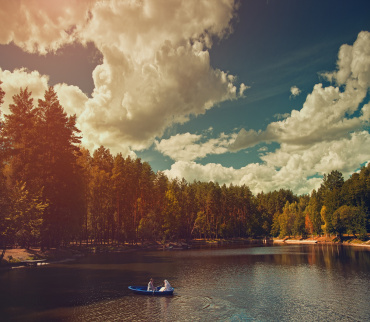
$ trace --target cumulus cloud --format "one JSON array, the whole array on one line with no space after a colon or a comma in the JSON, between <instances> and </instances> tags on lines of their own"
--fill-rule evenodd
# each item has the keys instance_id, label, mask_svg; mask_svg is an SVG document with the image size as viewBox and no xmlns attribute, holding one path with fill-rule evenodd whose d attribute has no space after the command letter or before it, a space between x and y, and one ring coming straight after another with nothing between
<instances>
[{"instance_id":1,"label":"cumulus cloud","mask_svg":"<svg viewBox=\"0 0 370 322\"><path fill-rule=\"evenodd\" d=\"M3 106L1 108L5 115L9 112L8 106L13 102L13 96L19 93L21 86L23 89L27 88L32 94L33 101L37 106L37 100L43 98L45 93L49 86L49 76L40 74L38 71L30 71L24 68L20 69L16 69L12 72L0 69L0 80L3 82L2 87L5 93L4 102ZM75 114L78 116L83 108L88 99L88 97L76 86L64 84L56 84L54 88L62 105L68 114L72 115Z\"/></svg>"},{"instance_id":2,"label":"cumulus cloud","mask_svg":"<svg viewBox=\"0 0 370 322\"><path fill-rule=\"evenodd\" d=\"M152 144L155 137L161 137L165 129L176 123L183 123L189 121L189 116L203 114L219 102L236 98L246 90L242 85L238 91L235 82L235 77L217 69L211 68L208 49L212 44L212 36L222 37L230 31L230 22L234 14L235 4L231 1L175 1L170 4L166 1L144 2L103 2L92 8L92 18L83 34L84 38L94 42L104 55L104 63L96 68L93 74L95 85L93 96L86 106L86 110L81 116L81 121L84 125L83 131L89 135L94 142L106 145L124 142L136 149L146 148ZM107 35L106 29L114 31Z\"/></svg>"},{"instance_id":3,"label":"cumulus cloud","mask_svg":"<svg viewBox=\"0 0 370 322\"><path fill-rule=\"evenodd\" d=\"M232 31L231 25L237 6L234 0L168 1L163 0L153 1L67 1L50 4L50 1L21 1L7 2L0 14L0 43L5 44L12 42L29 52L44 54L74 42L93 42L103 56L103 62L94 69L93 78L95 87L91 98L87 99L76 89L68 88L72 96L71 102L66 102L67 109L77 112L85 139L96 147L102 144L118 153L125 145L137 149L149 147L154 141L155 137L161 137L165 129L177 123L187 122L190 116L202 114L222 101L235 99L244 95L247 87L243 84L237 86L235 77L210 65L209 51L215 38L221 39ZM65 87L59 86L60 95L67 99ZM74 106L77 102L84 105L80 107Z\"/></svg>"},{"instance_id":4,"label":"cumulus cloud","mask_svg":"<svg viewBox=\"0 0 370 322\"><path fill-rule=\"evenodd\" d=\"M17 1L5 1L1 3L0 18L0 43L5 44L13 42L27 52L45 54L51 51L55 51L64 45L72 43L76 39L77 31L86 24L89 17L89 8L94 2L90 0L67 0L55 2L47 0L19 0Z\"/></svg>"},{"instance_id":5,"label":"cumulus cloud","mask_svg":"<svg viewBox=\"0 0 370 322\"><path fill-rule=\"evenodd\" d=\"M317 175L321 176L326 173L330 173L334 169L341 171L346 179L353 173L353 169L355 169L366 160L370 160L370 134L366 131L362 131L357 133L352 133L348 138L331 142L318 142L308 149L298 149L294 150L291 146L285 144L275 151L268 153L261 157L264 162L261 164L253 163L239 169L228 167L224 167L219 164L212 164L202 165L192 161L179 161L174 163L169 170L164 171L169 178L184 178L191 182L192 180L207 181L216 181L223 184L247 185L255 195L262 191L266 192L281 189L291 189L298 194L306 194L319 187L322 181Z\"/></svg>"},{"instance_id":6,"label":"cumulus cloud","mask_svg":"<svg viewBox=\"0 0 370 322\"><path fill-rule=\"evenodd\" d=\"M206 181L204 182L212 181L217 182L220 184L229 184L237 181L236 179L238 171L231 167L230 168L224 167L221 164L209 163L205 165L202 165L193 161L176 161L171 167L171 169L163 171L169 178L184 178L190 182L195 181Z\"/></svg>"},{"instance_id":7,"label":"cumulus cloud","mask_svg":"<svg viewBox=\"0 0 370 322\"><path fill-rule=\"evenodd\" d=\"M76 114L78 117L83 111L83 109L89 98L81 91L79 87L62 83L64 84L55 84L54 88L58 96L59 101L67 113L67 114L72 115Z\"/></svg>"},{"instance_id":8,"label":"cumulus cloud","mask_svg":"<svg viewBox=\"0 0 370 322\"><path fill-rule=\"evenodd\" d=\"M239 169L235 169L232 167L225 167L220 164L210 163L202 165L193 161L178 161L173 164L169 170L165 170L164 173L170 178L184 178L190 182L196 180L208 182L209 181L217 182L222 185L222 184L247 185L255 195L256 194L262 191L266 192L277 189L285 188L290 189L294 189L296 193L306 193L308 188L317 188L318 181L312 180L309 182L303 178L295 178L295 182L293 183L286 184L286 182L281 183L274 179L280 173L275 168L264 164L253 163ZM302 192L300 189L301 185L303 187Z\"/></svg>"},{"instance_id":9,"label":"cumulus cloud","mask_svg":"<svg viewBox=\"0 0 370 322\"><path fill-rule=\"evenodd\" d=\"M223 154L228 152L228 146L233 138L222 133L218 138L209 139L204 142L200 142L205 138L205 135L199 135L187 133L182 134L178 134L167 139L163 139L160 141L155 140L156 149L163 154L168 156L175 161L191 161L203 158L208 155L213 154Z\"/></svg>"},{"instance_id":10,"label":"cumulus cloud","mask_svg":"<svg viewBox=\"0 0 370 322\"><path fill-rule=\"evenodd\" d=\"M33 71L31 72L25 69L17 69L12 72L5 70L3 71L0 67L0 79L3 83L1 86L5 93L4 102L1 108L2 113L7 114L9 113L9 104L13 103L13 96L20 93L20 86L24 89L27 87L32 93L32 97L37 105L37 99L45 97L44 96L45 91L48 87L49 77L45 75L41 75L38 71Z\"/></svg>"},{"instance_id":11,"label":"cumulus cloud","mask_svg":"<svg viewBox=\"0 0 370 322\"><path fill-rule=\"evenodd\" d=\"M369 122L367 110L362 111L361 117L353 117L354 113L361 108L361 104L366 103L365 99L370 85L370 32L361 32L353 46L345 45L341 47L338 57L338 70L332 73L325 73L326 77L339 85L325 87L321 84L315 84L312 93L308 95L301 111L293 110L289 117L281 121L270 123L265 130L256 131L241 129L234 143L230 147L231 151L235 151L253 146L261 142L275 142L301 146L309 146L322 141L332 141L347 135L353 131L360 130ZM343 91L340 86L344 87Z\"/></svg>"},{"instance_id":12,"label":"cumulus cloud","mask_svg":"<svg viewBox=\"0 0 370 322\"><path fill-rule=\"evenodd\" d=\"M280 147L273 152L268 152L261 155L262 164L250 164L239 169L228 168L217 164L204 165L183 161L176 162L166 173L169 177L183 177L192 180L217 181L221 183L246 184L255 193L283 188L291 189L298 194L310 193L313 189L318 188L322 181L321 176L334 170L340 170L347 179L359 165L370 160L370 135L368 131L364 131L364 127L368 126L370 118L370 105L367 94L370 87L370 32L361 32L353 46L345 45L340 48L338 58L337 71L323 75L335 84L325 87L321 84L316 84L300 110L294 110L282 120L270 123L265 130L258 131L241 129L235 140L230 146L230 150L236 151L257 145L263 142L280 142Z\"/></svg>"},{"instance_id":13,"label":"cumulus cloud","mask_svg":"<svg viewBox=\"0 0 370 322\"><path fill-rule=\"evenodd\" d=\"M337 64L338 68L337 71L330 73L324 73L323 76L326 76L330 80L337 83L339 85L345 85L349 83L354 83L354 86L358 86L362 88L368 88L370 85L370 33L366 31L360 32L356 41L352 46L346 44L341 46L338 56Z\"/></svg>"},{"instance_id":14,"label":"cumulus cloud","mask_svg":"<svg viewBox=\"0 0 370 322\"><path fill-rule=\"evenodd\" d=\"M160 137L165 129L175 123L183 123L188 121L190 115L196 115L203 114L217 103L225 100L237 98L236 88L233 84L233 77L220 70L215 70L210 67L208 51L198 49L199 43L192 44L188 43L178 47L167 40L157 52L150 63L146 62L136 63L129 59L120 51L104 51L104 64L97 67L94 72L95 87L92 98L86 106L86 110L81 116L82 122L86 125L83 132L96 133L95 141L105 145L102 134L106 132L111 132L112 128L117 129L118 140L127 142L137 149L150 146L156 136ZM126 60L126 64L121 63Z\"/></svg>"}]
</instances>

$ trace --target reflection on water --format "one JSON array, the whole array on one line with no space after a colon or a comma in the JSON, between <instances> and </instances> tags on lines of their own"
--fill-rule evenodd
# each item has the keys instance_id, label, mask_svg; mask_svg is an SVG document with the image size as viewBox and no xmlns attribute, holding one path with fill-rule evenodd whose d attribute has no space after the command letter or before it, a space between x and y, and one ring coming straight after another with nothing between
<instances>
[{"instance_id":1,"label":"reflection on water","mask_svg":"<svg viewBox=\"0 0 370 322\"><path fill-rule=\"evenodd\" d=\"M287 245L226 249L209 249L163 252L147 252L99 255L83 258L77 262L34 268L21 269L0 273L0 290L2 297L0 304L0 316L9 320L13 318L20 321L216 321L370 321L370 308L368 304L370 297L370 251L336 245L316 245L304 246ZM171 297L159 297L134 295L126 288L130 285L146 284L151 276L155 279L155 285L160 285L166 277L175 288L175 295Z\"/></svg>"}]
</instances>

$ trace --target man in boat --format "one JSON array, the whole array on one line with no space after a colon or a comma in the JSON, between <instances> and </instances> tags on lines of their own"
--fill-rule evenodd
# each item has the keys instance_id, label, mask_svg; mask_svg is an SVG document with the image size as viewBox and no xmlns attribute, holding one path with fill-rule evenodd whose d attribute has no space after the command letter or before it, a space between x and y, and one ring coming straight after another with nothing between
<instances>
[{"instance_id":1,"label":"man in boat","mask_svg":"<svg viewBox=\"0 0 370 322\"><path fill-rule=\"evenodd\" d=\"M147 291L153 291L155 290L154 286L154 282L152 278L150 278L150 280L148 284Z\"/></svg>"}]
</instances>

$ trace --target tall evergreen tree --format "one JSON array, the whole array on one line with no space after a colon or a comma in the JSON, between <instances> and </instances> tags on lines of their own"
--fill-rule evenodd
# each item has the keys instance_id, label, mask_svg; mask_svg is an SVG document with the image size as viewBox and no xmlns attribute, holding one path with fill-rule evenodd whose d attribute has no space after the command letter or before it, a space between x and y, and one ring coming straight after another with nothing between
<instances>
[{"instance_id":1,"label":"tall evergreen tree","mask_svg":"<svg viewBox=\"0 0 370 322\"><path fill-rule=\"evenodd\" d=\"M320 211L322 206L320 202L319 197L316 191L317 190L313 190L310 197L308 204L305 211L309 218L307 221L309 225L312 229L312 233L314 233L318 235L321 234L321 229L322 223Z\"/></svg>"},{"instance_id":2,"label":"tall evergreen tree","mask_svg":"<svg viewBox=\"0 0 370 322\"><path fill-rule=\"evenodd\" d=\"M115 234L115 239L121 242L125 240L124 219L124 213L125 195L126 189L125 184L126 186L125 173L125 160L120 152L114 158L114 165L112 171L112 179L114 200L115 212L115 221L116 225Z\"/></svg>"},{"instance_id":3,"label":"tall evergreen tree","mask_svg":"<svg viewBox=\"0 0 370 322\"><path fill-rule=\"evenodd\" d=\"M322 201L324 207L325 206L325 216L326 233L333 233L334 231L333 225L332 221L334 212L344 203L343 199L342 188L344 183L344 179L342 173L334 169L330 174L326 175L326 173L323 178L323 182L320 187L318 191L319 197Z\"/></svg>"},{"instance_id":4,"label":"tall evergreen tree","mask_svg":"<svg viewBox=\"0 0 370 322\"><path fill-rule=\"evenodd\" d=\"M109 150L102 146L93 152L90 186L91 200L89 209L92 238L94 241L102 243L114 237L115 232L113 230L114 208L114 204L113 191L114 185L112 184L113 158Z\"/></svg>"},{"instance_id":5,"label":"tall evergreen tree","mask_svg":"<svg viewBox=\"0 0 370 322\"><path fill-rule=\"evenodd\" d=\"M20 89L20 93L13 96L13 103L8 106L11 114L5 115L5 120L3 130L3 137L5 141L6 148L6 158L8 163L10 178L13 186L18 181L26 182L31 190L35 187L38 190L35 186L35 181L38 176L38 169L35 167L41 162L38 158L39 138L37 131L37 117L36 110L33 103L32 93L25 89Z\"/></svg>"},{"instance_id":6,"label":"tall evergreen tree","mask_svg":"<svg viewBox=\"0 0 370 322\"><path fill-rule=\"evenodd\" d=\"M2 168L4 164L5 156L5 144L3 130L4 125L2 119L2 113L0 108L0 176L2 173ZM0 80L0 107L4 102L3 97L4 99L5 93L1 86L2 82Z\"/></svg>"},{"instance_id":7,"label":"tall evergreen tree","mask_svg":"<svg viewBox=\"0 0 370 322\"><path fill-rule=\"evenodd\" d=\"M7 223L5 221L5 216L8 211L9 203L9 198L8 189L6 185L6 181L3 173L4 167L5 157L5 150L4 129L4 125L2 121L1 114L1 109L0 111L0 249L2 249L0 255L0 263L5 254L6 248L6 227ZM3 103L3 99L5 94L1 86L2 82L0 80L0 108Z\"/></svg>"},{"instance_id":8,"label":"tall evergreen tree","mask_svg":"<svg viewBox=\"0 0 370 322\"><path fill-rule=\"evenodd\" d=\"M84 240L89 241L89 206L91 202L91 197L90 184L92 177L92 159L90 153L88 149L82 147L78 156L77 160L77 164L79 168L79 177L81 178L80 185L80 193L82 197L81 209L82 211L80 217L83 218L83 229L79 232L80 242Z\"/></svg>"},{"instance_id":9,"label":"tall evergreen tree","mask_svg":"<svg viewBox=\"0 0 370 322\"><path fill-rule=\"evenodd\" d=\"M80 141L79 131L76 126L76 116L68 116L60 104L56 93L52 86L46 91L43 100L39 99L38 103L37 114L38 119L37 128L39 150L34 162L39 165L39 171L40 185L45 186L44 190L45 198L50 202L43 220L43 240L45 245L49 246L53 245L58 246L63 242L67 242L78 234L83 222L81 205L83 205L82 201L80 169L77 165L77 157L79 150L78 145Z\"/></svg>"}]
</instances>

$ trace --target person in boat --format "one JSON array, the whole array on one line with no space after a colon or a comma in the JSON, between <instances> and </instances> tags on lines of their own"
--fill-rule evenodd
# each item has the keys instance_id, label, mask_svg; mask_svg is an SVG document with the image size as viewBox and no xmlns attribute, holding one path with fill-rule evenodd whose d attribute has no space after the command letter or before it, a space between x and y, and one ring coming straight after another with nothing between
<instances>
[{"instance_id":1,"label":"person in boat","mask_svg":"<svg viewBox=\"0 0 370 322\"><path fill-rule=\"evenodd\" d=\"M161 292L166 291L171 291L171 287L170 283L166 280L164 280L164 288L163 286L160 290Z\"/></svg>"},{"instance_id":2,"label":"person in boat","mask_svg":"<svg viewBox=\"0 0 370 322\"><path fill-rule=\"evenodd\" d=\"M155 289L154 285L154 281L151 277L150 280L148 284L147 291L154 291Z\"/></svg>"}]
</instances>

